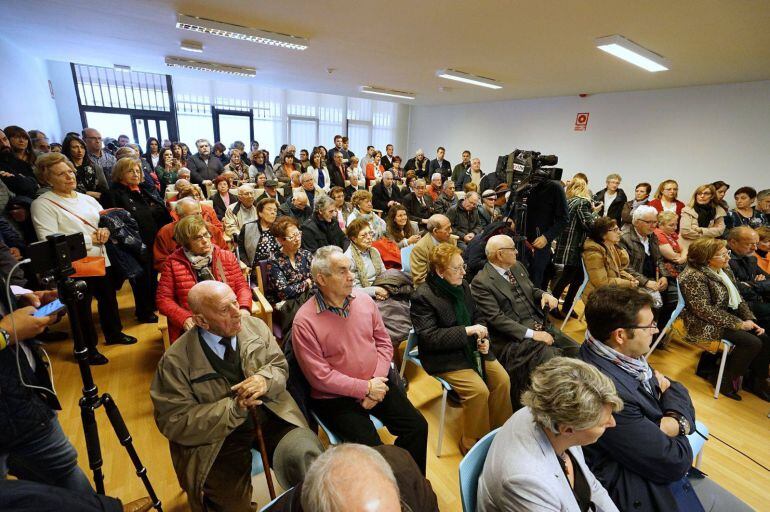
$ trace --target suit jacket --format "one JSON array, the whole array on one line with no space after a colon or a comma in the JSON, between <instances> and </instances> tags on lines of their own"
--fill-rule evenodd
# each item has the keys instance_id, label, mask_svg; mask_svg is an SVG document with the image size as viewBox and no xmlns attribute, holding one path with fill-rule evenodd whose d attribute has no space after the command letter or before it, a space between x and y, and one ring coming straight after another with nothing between
<instances>
[{"instance_id":1,"label":"suit jacket","mask_svg":"<svg viewBox=\"0 0 770 512\"><path fill-rule=\"evenodd\" d=\"M191 508L194 512L205 510L200 499L207 476L227 436L243 424L249 412L237 406L226 379L214 371L199 342L199 330L195 328L183 334L162 356L150 389L150 395L154 406L156 423L160 431L170 442L172 462L182 488L187 492ZM307 428L307 424L296 403L286 389L288 363L265 322L253 317L242 318L242 329L237 336L242 371L246 377L258 374L265 378L268 386L264 406L290 424Z\"/></svg>"},{"instance_id":2,"label":"suit jacket","mask_svg":"<svg viewBox=\"0 0 770 512\"><path fill-rule=\"evenodd\" d=\"M222 220L224 216L229 205L225 205L223 200L218 192L213 195L212 199L213 207L219 220ZM229 198L229 203L233 204L238 201L238 197L233 194L228 192Z\"/></svg>"},{"instance_id":3,"label":"suit jacket","mask_svg":"<svg viewBox=\"0 0 770 512\"><path fill-rule=\"evenodd\" d=\"M416 287L425 281L429 268L429 257L433 247L437 244L431 233L426 233L415 245L410 255L410 263L411 273L414 285Z\"/></svg>"},{"instance_id":4,"label":"suit jacket","mask_svg":"<svg viewBox=\"0 0 770 512\"><path fill-rule=\"evenodd\" d=\"M696 507L680 507L669 486L685 485L687 474L693 462L692 449L686 436L669 437L659 429L660 421L665 411L675 411L686 417L691 426L695 426L695 411L687 390L682 384L672 381L668 390L661 395L657 379L653 375L653 386L656 396L649 394L640 381L611 362L596 355L584 344L580 349L579 358L595 366L614 382L618 394L624 404L624 410L614 414L616 427L607 429L597 442L584 448L588 465L607 490L620 510L646 512L700 510ZM688 493L697 500L691 488Z\"/></svg>"},{"instance_id":5,"label":"suit jacket","mask_svg":"<svg viewBox=\"0 0 770 512\"><path fill-rule=\"evenodd\" d=\"M437 158L430 161L430 175L437 172L442 175L442 180L444 181L451 176L452 172L452 168L450 162L444 159L440 164Z\"/></svg>"},{"instance_id":6,"label":"suit jacket","mask_svg":"<svg viewBox=\"0 0 770 512\"><path fill-rule=\"evenodd\" d=\"M545 511L579 512L580 509L555 453L544 431L534 421L530 408L521 408L501 428L493 440L478 482L477 512L500 512L534 510ZM598 512L617 512L618 508L612 501L606 490L593 474L586 463L581 446L572 446L569 450L585 477L591 492L591 499Z\"/></svg>"},{"instance_id":7,"label":"suit jacket","mask_svg":"<svg viewBox=\"0 0 770 512\"><path fill-rule=\"evenodd\" d=\"M527 329L532 329L537 319L533 318L529 309L524 309L516 302L513 289L509 281L503 276L498 273L491 263L486 263L483 269L476 275L471 284L471 291L486 326L489 332L492 349L495 354L501 354L504 347L510 342L521 342L525 337ZM540 302L544 292L534 287L523 264L517 261L511 269L519 288L524 296L537 311L541 310Z\"/></svg>"},{"instance_id":8,"label":"suit jacket","mask_svg":"<svg viewBox=\"0 0 770 512\"><path fill-rule=\"evenodd\" d=\"M385 169L386 171L389 170L393 167L393 164L391 160L387 155L383 155L381 160L381 164Z\"/></svg>"},{"instance_id":9,"label":"suit jacket","mask_svg":"<svg viewBox=\"0 0 770 512\"><path fill-rule=\"evenodd\" d=\"M401 203L403 199L399 188L395 181L393 183L391 187L391 193L389 196L382 180L373 187L371 192L373 197L372 201L374 209L381 210L385 215L389 212L388 201L396 201Z\"/></svg>"},{"instance_id":10,"label":"suit jacket","mask_svg":"<svg viewBox=\"0 0 770 512\"><path fill-rule=\"evenodd\" d=\"M425 206L422 205L414 192L412 192L403 197L402 203L406 208L410 220L414 221L421 225L420 227L422 228L421 220L429 218L434 212L434 206L433 201L427 193L422 196L425 202Z\"/></svg>"},{"instance_id":11,"label":"suit jacket","mask_svg":"<svg viewBox=\"0 0 770 512\"><path fill-rule=\"evenodd\" d=\"M188 157L187 162L187 166L191 172L191 183L200 185L205 180L210 180L212 181L223 172L224 168L221 160L212 154L210 155L207 163L201 158L200 153Z\"/></svg>"}]
</instances>

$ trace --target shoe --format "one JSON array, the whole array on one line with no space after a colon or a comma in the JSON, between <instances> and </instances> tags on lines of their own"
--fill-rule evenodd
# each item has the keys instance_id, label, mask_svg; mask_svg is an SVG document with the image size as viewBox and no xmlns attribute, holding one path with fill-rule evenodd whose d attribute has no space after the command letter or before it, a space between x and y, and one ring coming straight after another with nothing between
<instances>
[{"instance_id":1,"label":"shoe","mask_svg":"<svg viewBox=\"0 0 770 512\"><path fill-rule=\"evenodd\" d=\"M106 365L109 361L105 356L97 351L88 354L87 361L89 365Z\"/></svg>"},{"instance_id":2,"label":"shoe","mask_svg":"<svg viewBox=\"0 0 770 512\"><path fill-rule=\"evenodd\" d=\"M744 389L750 392L762 400L770 402L770 387L765 379L745 379Z\"/></svg>"},{"instance_id":3,"label":"shoe","mask_svg":"<svg viewBox=\"0 0 770 512\"><path fill-rule=\"evenodd\" d=\"M141 323L157 323L159 319L157 315L150 313L149 315L140 317L137 317L138 322Z\"/></svg>"},{"instance_id":4,"label":"shoe","mask_svg":"<svg viewBox=\"0 0 770 512\"><path fill-rule=\"evenodd\" d=\"M152 507L152 502L149 497L145 497L140 499L127 503L123 505L123 512L145 512L149 511Z\"/></svg>"},{"instance_id":5,"label":"shoe","mask_svg":"<svg viewBox=\"0 0 770 512\"><path fill-rule=\"evenodd\" d=\"M566 314L558 309L554 309L548 314L554 318L559 320L563 320L566 318Z\"/></svg>"},{"instance_id":6,"label":"shoe","mask_svg":"<svg viewBox=\"0 0 770 512\"><path fill-rule=\"evenodd\" d=\"M137 342L136 338L125 334L121 332L117 337L111 338L107 338L105 344L110 345L120 344L127 345L133 344Z\"/></svg>"},{"instance_id":7,"label":"shoe","mask_svg":"<svg viewBox=\"0 0 770 512\"><path fill-rule=\"evenodd\" d=\"M57 342L66 340L70 338L70 335L67 333L59 331L54 331L47 329L44 332L36 336L35 338L40 341L45 342Z\"/></svg>"},{"instance_id":8,"label":"shoe","mask_svg":"<svg viewBox=\"0 0 770 512\"><path fill-rule=\"evenodd\" d=\"M726 397L737 401L741 401L742 397L735 391L733 390L729 390L731 391L722 391L721 394Z\"/></svg>"}]
</instances>

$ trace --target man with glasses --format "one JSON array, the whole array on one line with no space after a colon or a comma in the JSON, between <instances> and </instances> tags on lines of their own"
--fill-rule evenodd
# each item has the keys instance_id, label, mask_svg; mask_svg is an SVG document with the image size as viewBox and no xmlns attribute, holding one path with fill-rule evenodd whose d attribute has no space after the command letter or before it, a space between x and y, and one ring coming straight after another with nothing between
<instances>
[{"instance_id":1,"label":"man with glasses","mask_svg":"<svg viewBox=\"0 0 770 512\"><path fill-rule=\"evenodd\" d=\"M193 184L201 185L206 181L212 181L223 172L224 167L220 159L211 155L211 143L206 139L198 139L195 144L198 150L196 154L188 157L187 162L187 166L191 172L191 180Z\"/></svg>"},{"instance_id":2,"label":"man with glasses","mask_svg":"<svg viewBox=\"0 0 770 512\"><path fill-rule=\"evenodd\" d=\"M692 466L693 452L687 436L695 431L695 410L687 389L680 383L670 380L651 367L644 356L658 330L654 319L651 296L636 288L608 286L597 289L588 300L585 312L588 329L578 357L595 366L612 380L624 405L623 410L613 414L617 427L607 430L597 443L582 447L589 467L604 486L619 509L626 511L746 511L750 508Z\"/></svg>"},{"instance_id":3,"label":"man with glasses","mask_svg":"<svg viewBox=\"0 0 770 512\"><path fill-rule=\"evenodd\" d=\"M478 192L469 192L462 201L456 205L451 207L446 211L446 215L450 220L454 231L460 239L457 244L460 249L464 249L469 242L477 235L481 233L482 229L477 208L480 202L480 198Z\"/></svg>"},{"instance_id":4,"label":"man with glasses","mask_svg":"<svg viewBox=\"0 0 770 512\"><path fill-rule=\"evenodd\" d=\"M476 302L477 309L489 331L492 351L509 373L511 380L511 398L515 410L519 405L519 397L529 381L529 373L539 364L559 355L576 357L578 349L577 343L553 326L546 325L546 311L558 307L558 299L534 286L524 266L517 259L517 252L513 239L506 235L496 235L489 238L485 250L488 261L471 282L471 292Z\"/></svg>"},{"instance_id":5,"label":"man with glasses","mask_svg":"<svg viewBox=\"0 0 770 512\"><path fill-rule=\"evenodd\" d=\"M228 206L222 221L226 241L230 241L233 235L237 235L246 223L257 220L257 213L255 205L255 191L251 184L243 184L238 189L238 202Z\"/></svg>"},{"instance_id":6,"label":"man with glasses","mask_svg":"<svg viewBox=\"0 0 770 512\"><path fill-rule=\"evenodd\" d=\"M116 159L110 152L103 150L102 137L100 132L93 128L86 128L82 130L82 135L86 145L87 153L87 157L94 166L102 167L101 168L109 182L112 169L116 163Z\"/></svg>"},{"instance_id":7,"label":"man with glasses","mask_svg":"<svg viewBox=\"0 0 770 512\"><path fill-rule=\"evenodd\" d=\"M732 229L728 232L727 241L730 252L730 268L735 276L740 294L757 318L756 322L766 330L770 329L770 274L766 273L758 266L755 254L759 240L759 236L755 230L749 226L740 226Z\"/></svg>"}]
</instances>

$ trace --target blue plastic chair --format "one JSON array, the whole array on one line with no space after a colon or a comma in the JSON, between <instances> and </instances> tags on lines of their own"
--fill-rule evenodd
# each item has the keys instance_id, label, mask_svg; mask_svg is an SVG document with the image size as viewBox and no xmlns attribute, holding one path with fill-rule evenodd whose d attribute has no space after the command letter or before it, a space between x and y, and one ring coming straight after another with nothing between
<instances>
[{"instance_id":1,"label":"blue plastic chair","mask_svg":"<svg viewBox=\"0 0 770 512\"><path fill-rule=\"evenodd\" d=\"M678 280L676 283L677 293L677 305L666 325L661 329L659 334L646 356L648 358L649 358L678 317L679 317L685 306L685 303Z\"/></svg>"},{"instance_id":2,"label":"blue plastic chair","mask_svg":"<svg viewBox=\"0 0 770 512\"><path fill-rule=\"evenodd\" d=\"M411 273L411 269L410 256L412 251L414 247L414 244L410 244L405 247L401 248L400 255L401 253L401 260L402 270L407 273Z\"/></svg>"},{"instance_id":3,"label":"blue plastic chair","mask_svg":"<svg viewBox=\"0 0 770 512\"><path fill-rule=\"evenodd\" d=\"M460 492L463 512L475 512L476 508L477 492L478 481L482 471L484 463L493 440L500 428L491 431L479 440L468 452L463 458L459 465L459 470Z\"/></svg>"},{"instance_id":4,"label":"blue plastic chair","mask_svg":"<svg viewBox=\"0 0 770 512\"><path fill-rule=\"evenodd\" d=\"M278 495L274 500L273 500L269 503L264 506L264 507L260 508L260 512L267 512L270 508L271 507L276 504L281 497L293 489L293 487Z\"/></svg>"},{"instance_id":5,"label":"blue plastic chair","mask_svg":"<svg viewBox=\"0 0 770 512\"><path fill-rule=\"evenodd\" d=\"M567 313L565 318L562 323L560 328L562 331L569 320L574 309L575 303L579 300L583 293L589 281L589 276L584 263L581 259L581 264L583 271L584 279L577 292L573 300L571 307Z\"/></svg>"},{"instance_id":6,"label":"blue plastic chair","mask_svg":"<svg viewBox=\"0 0 770 512\"><path fill-rule=\"evenodd\" d=\"M694 458L694 465L696 468L700 468L703 454L702 450L709 435L709 430L707 426L700 421L696 420L695 429L697 430L687 436L687 438L691 446Z\"/></svg>"},{"instance_id":7,"label":"blue plastic chair","mask_svg":"<svg viewBox=\"0 0 770 512\"><path fill-rule=\"evenodd\" d=\"M436 376L431 376L441 384L442 388L442 396L440 418L440 427L437 445L437 457L441 457L441 453L445 424L445 420L448 392L453 389L448 382L441 378ZM408 337L405 351L400 370L400 376L403 377L407 360L418 366L423 367L418 356L418 346L417 348L418 337L413 329L411 329Z\"/></svg>"},{"instance_id":8,"label":"blue plastic chair","mask_svg":"<svg viewBox=\"0 0 770 512\"><path fill-rule=\"evenodd\" d=\"M325 425L314 411L310 411L311 415L318 424L326 434L329 441L331 445L338 445L343 443L342 439L334 433ZM378 419L374 415L369 415L370 419L374 425L375 429L378 430L384 428L384 424Z\"/></svg>"}]
</instances>

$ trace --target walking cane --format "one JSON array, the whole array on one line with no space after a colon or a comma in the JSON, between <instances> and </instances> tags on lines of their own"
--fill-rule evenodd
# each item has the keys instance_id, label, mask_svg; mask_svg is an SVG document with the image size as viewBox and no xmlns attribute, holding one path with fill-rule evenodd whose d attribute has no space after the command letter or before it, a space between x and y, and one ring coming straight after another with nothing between
<instances>
[{"instance_id":1,"label":"walking cane","mask_svg":"<svg viewBox=\"0 0 770 512\"><path fill-rule=\"evenodd\" d=\"M251 408L250 413L255 426L254 430L254 434L258 444L268 488L271 500L275 499L276 495L272 479L268 457L261 425L256 414L256 408Z\"/></svg>"}]
</instances>

